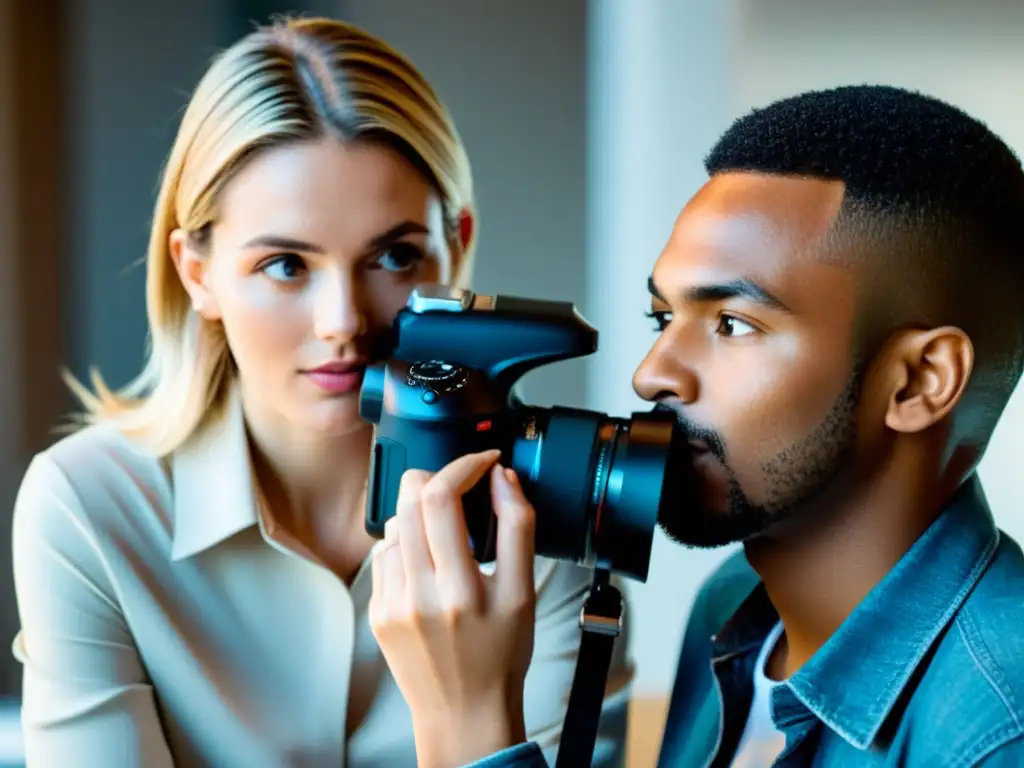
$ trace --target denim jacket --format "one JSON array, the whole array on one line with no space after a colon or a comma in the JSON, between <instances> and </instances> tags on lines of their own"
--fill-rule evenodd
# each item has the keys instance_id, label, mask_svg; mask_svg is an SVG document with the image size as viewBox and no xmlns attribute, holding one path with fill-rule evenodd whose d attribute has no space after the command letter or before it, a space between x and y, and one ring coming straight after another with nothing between
<instances>
[{"instance_id":1,"label":"denim jacket","mask_svg":"<svg viewBox=\"0 0 1024 768\"><path fill-rule=\"evenodd\" d=\"M946 509L824 645L798 672L772 692L771 718L786 735L786 745L775 766L942 768L946 766L1024 767L1024 557L1018 544L997 530L976 475L963 485ZM686 631L658 763L660 768L721 768L730 764L745 726L752 698L753 666L764 640L778 617L756 575L741 552L725 562L700 590ZM474 763L474 768L532 768L546 765L534 744L521 744Z\"/></svg>"}]
</instances>

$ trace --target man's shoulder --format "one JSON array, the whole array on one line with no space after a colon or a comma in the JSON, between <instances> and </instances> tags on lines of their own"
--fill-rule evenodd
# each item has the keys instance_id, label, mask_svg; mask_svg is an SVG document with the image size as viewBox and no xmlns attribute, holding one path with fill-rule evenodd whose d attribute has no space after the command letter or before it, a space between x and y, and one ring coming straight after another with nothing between
<instances>
[{"instance_id":1,"label":"man's shoulder","mask_svg":"<svg viewBox=\"0 0 1024 768\"><path fill-rule=\"evenodd\" d=\"M948 643L947 652L956 652L961 664L968 664L977 672L972 678L973 684L986 688L1001 698L1018 722L1024 723L1024 555L1019 544L1007 535L1001 533L998 547L986 570L964 602L944 643Z\"/></svg>"},{"instance_id":2,"label":"man's shoulder","mask_svg":"<svg viewBox=\"0 0 1024 768\"><path fill-rule=\"evenodd\" d=\"M761 580L749 563L743 550L739 549L725 558L723 562L709 574L701 586L694 601L689 624L700 623L703 629L714 635L734 613Z\"/></svg>"},{"instance_id":3,"label":"man's shoulder","mask_svg":"<svg viewBox=\"0 0 1024 768\"><path fill-rule=\"evenodd\" d=\"M747 560L744 551L740 549L726 557L703 582L692 604L679 655L661 749L662 758L680 764L701 763L713 750L718 727L719 709L711 665L715 637L760 583L760 579Z\"/></svg>"},{"instance_id":4,"label":"man's shoulder","mask_svg":"<svg viewBox=\"0 0 1024 768\"><path fill-rule=\"evenodd\" d=\"M1018 544L1003 534L999 545L987 568L964 601L934 649L930 660L921 672L921 681L909 705L907 714L912 728L915 722L927 733L943 733L942 753L970 756L972 760L981 759L988 752L1024 735L1024 557Z\"/></svg>"},{"instance_id":5,"label":"man's shoulder","mask_svg":"<svg viewBox=\"0 0 1024 768\"><path fill-rule=\"evenodd\" d=\"M708 575L701 584L693 600L686 624L676 676L683 678L701 677L707 670L715 637L739 609L760 583L760 578L749 563L743 549L739 549L724 558Z\"/></svg>"},{"instance_id":6,"label":"man's shoulder","mask_svg":"<svg viewBox=\"0 0 1024 768\"><path fill-rule=\"evenodd\" d=\"M1014 626L1019 633L1024 633L1024 625L1019 622L1024 609L1024 556L1020 543L1001 530L998 545L987 567L963 605L965 611L982 614L986 628L990 627L999 631L1005 631L1008 625Z\"/></svg>"}]
</instances>

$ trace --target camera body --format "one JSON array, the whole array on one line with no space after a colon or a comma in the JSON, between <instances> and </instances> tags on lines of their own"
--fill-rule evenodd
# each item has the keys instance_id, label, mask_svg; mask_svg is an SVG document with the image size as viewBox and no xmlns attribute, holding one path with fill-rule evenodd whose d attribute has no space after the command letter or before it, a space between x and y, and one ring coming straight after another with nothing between
<instances>
[{"instance_id":1,"label":"camera body","mask_svg":"<svg viewBox=\"0 0 1024 768\"><path fill-rule=\"evenodd\" d=\"M629 421L592 411L564 407L538 408L522 404L513 389L524 374L542 365L590 354L597 350L598 333L570 303L497 295L492 297L438 285L417 286L394 321L392 354L386 361L367 367L360 397L360 416L375 426L366 507L366 530L377 538L383 537L385 521L394 515L401 478L407 469L437 471L462 455L492 449L501 450L501 462L516 471L526 496L536 509L536 554L617 571L642 581L646 579L652 541L665 484L672 481L672 459L684 447L672 413L634 413ZM485 478L462 498L474 556L482 564L494 560L496 521L491 505L490 486Z\"/></svg>"}]
</instances>

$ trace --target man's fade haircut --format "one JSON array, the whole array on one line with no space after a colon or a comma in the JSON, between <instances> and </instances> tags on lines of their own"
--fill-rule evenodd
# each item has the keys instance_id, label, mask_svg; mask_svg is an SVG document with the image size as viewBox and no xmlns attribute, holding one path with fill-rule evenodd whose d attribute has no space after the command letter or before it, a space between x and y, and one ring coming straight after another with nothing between
<instances>
[{"instance_id":1,"label":"man's fade haircut","mask_svg":"<svg viewBox=\"0 0 1024 768\"><path fill-rule=\"evenodd\" d=\"M980 121L933 97L891 86L858 85L808 92L778 101L736 120L705 158L707 173L750 172L843 181L846 195L829 239L852 243L854 251L867 256L869 278L858 308L858 334L864 356L897 328L955 325L970 336L975 348L975 366L964 404L972 411L970 436L986 443L1020 377L1024 363L1024 229L1024 171L1016 154Z\"/></svg>"}]
</instances>

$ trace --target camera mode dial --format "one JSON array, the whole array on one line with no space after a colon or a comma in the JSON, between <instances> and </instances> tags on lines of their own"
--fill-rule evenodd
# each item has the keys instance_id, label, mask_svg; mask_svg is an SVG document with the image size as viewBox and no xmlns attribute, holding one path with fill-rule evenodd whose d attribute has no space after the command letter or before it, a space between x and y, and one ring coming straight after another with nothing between
<instances>
[{"instance_id":1,"label":"camera mode dial","mask_svg":"<svg viewBox=\"0 0 1024 768\"><path fill-rule=\"evenodd\" d=\"M440 395L455 391L464 386L467 380L467 371L460 366L438 360L418 362L409 367L407 382L410 386L423 387L422 400L428 404L436 401Z\"/></svg>"}]
</instances>

